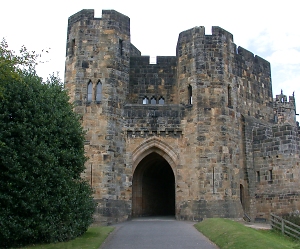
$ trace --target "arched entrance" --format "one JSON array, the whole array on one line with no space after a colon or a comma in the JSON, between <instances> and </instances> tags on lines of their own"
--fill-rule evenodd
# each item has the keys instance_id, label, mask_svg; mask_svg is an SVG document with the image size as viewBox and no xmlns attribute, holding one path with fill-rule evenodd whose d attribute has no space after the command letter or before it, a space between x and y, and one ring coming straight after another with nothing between
<instances>
[{"instance_id":1,"label":"arched entrance","mask_svg":"<svg viewBox=\"0 0 300 249\"><path fill-rule=\"evenodd\" d=\"M141 216L150 216L171 215L175 216L175 179L173 171L167 160L162 156L156 152L152 152L147 155L140 161L135 169L133 176L133 185L132 214L134 217Z\"/></svg>"}]
</instances>

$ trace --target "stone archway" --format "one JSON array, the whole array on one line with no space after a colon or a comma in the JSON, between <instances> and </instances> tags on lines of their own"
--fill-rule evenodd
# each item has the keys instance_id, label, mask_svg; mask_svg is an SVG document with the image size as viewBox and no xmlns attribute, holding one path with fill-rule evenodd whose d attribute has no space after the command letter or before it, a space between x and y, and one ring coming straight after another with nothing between
<instances>
[{"instance_id":1,"label":"stone archway","mask_svg":"<svg viewBox=\"0 0 300 249\"><path fill-rule=\"evenodd\" d=\"M133 197L132 214L134 217L141 216L153 216L170 215L175 216L175 179L173 171L171 167L167 161L160 155L155 152L152 152L143 158L137 166L134 173L133 178Z\"/></svg>"},{"instance_id":2,"label":"stone archway","mask_svg":"<svg viewBox=\"0 0 300 249\"><path fill-rule=\"evenodd\" d=\"M178 154L173 150L171 146L165 143L156 137L154 137L147 140L136 148L133 152L132 157L133 161L132 198L132 213L133 217L141 216L166 215L171 215L175 216L176 196L175 197L176 171L176 166L178 163Z\"/></svg>"}]
</instances>

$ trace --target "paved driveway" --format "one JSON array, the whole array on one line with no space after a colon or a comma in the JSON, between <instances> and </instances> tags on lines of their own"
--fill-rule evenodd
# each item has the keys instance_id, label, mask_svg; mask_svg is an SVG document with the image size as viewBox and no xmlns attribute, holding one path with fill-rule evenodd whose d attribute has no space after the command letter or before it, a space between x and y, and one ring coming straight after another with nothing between
<instances>
[{"instance_id":1,"label":"paved driveway","mask_svg":"<svg viewBox=\"0 0 300 249\"><path fill-rule=\"evenodd\" d=\"M189 248L198 249L217 249L218 247L213 244L193 227L194 223L190 222L178 221L171 218L140 218L139 219L135 219L117 225L115 230L102 245L101 249L191 249Z\"/></svg>"}]
</instances>

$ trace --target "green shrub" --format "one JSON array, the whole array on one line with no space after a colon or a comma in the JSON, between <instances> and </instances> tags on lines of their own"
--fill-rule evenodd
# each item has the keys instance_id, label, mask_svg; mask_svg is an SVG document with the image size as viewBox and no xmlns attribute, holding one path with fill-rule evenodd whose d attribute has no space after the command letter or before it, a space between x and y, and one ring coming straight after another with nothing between
<instances>
[{"instance_id":1,"label":"green shrub","mask_svg":"<svg viewBox=\"0 0 300 249\"><path fill-rule=\"evenodd\" d=\"M287 214L282 215L282 218L291 222L299 226L300 226L300 216L299 211L294 211L296 212L292 212Z\"/></svg>"},{"instance_id":2,"label":"green shrub","mask_svg":"<svg viewBox=\"0 0 300 249\"><path fill-rule=\"evenodd\" d=\"M0 199L1 206L0 213L0 247L16 246L34 243L65 241L83 234L91 223L95 205L92 196L92 191L89 185L81 179L80 175L83 171L86 159L84 153L84 134L78 118L73 111L67 95L59 79L52 76L45 84L36 74L33 67L19 69L25 64L2 45L0 49L0 65L5 65L0 69L5 72L0 79ZM26 61L26 57L22 58Z\"/></svg>"}]
</instances>

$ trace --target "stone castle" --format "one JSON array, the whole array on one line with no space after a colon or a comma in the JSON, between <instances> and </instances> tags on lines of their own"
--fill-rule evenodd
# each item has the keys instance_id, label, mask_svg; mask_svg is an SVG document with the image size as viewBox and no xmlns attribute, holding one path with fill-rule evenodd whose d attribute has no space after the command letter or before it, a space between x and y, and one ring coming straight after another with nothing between
<instances>
[{"instance_id":1,"label":"stone castle","mask_svg":"<svg viewBox=\"0 0 300 249\"><path fill-rule=\"evenodd\" d=\"M181 32L179 36L175 56L158 56L156 64L149 64L149 56L145 56L130 42L130 18L113 10L103 10L101 18L94 18L94 10L83 10L69 17L68 24L65 75L65 86L68 90L76 112L82 116L82 124L86 132L85 148L88 159L83 177L89 181L95 191L94 196L97 206L95 217L100 222L109 224L140 216L170 215L182 220L200 220L207 217L245 217L252 221L269 218L270 212L280 214L296 210L300 208L299 171L299 128L296 122L295 96L286 97L282 92L273 99L270 63L234 43L232 34L219 27L212 27L212 35L206 35L204 27L200 26Z\"/></svg>"}]
</instances>

